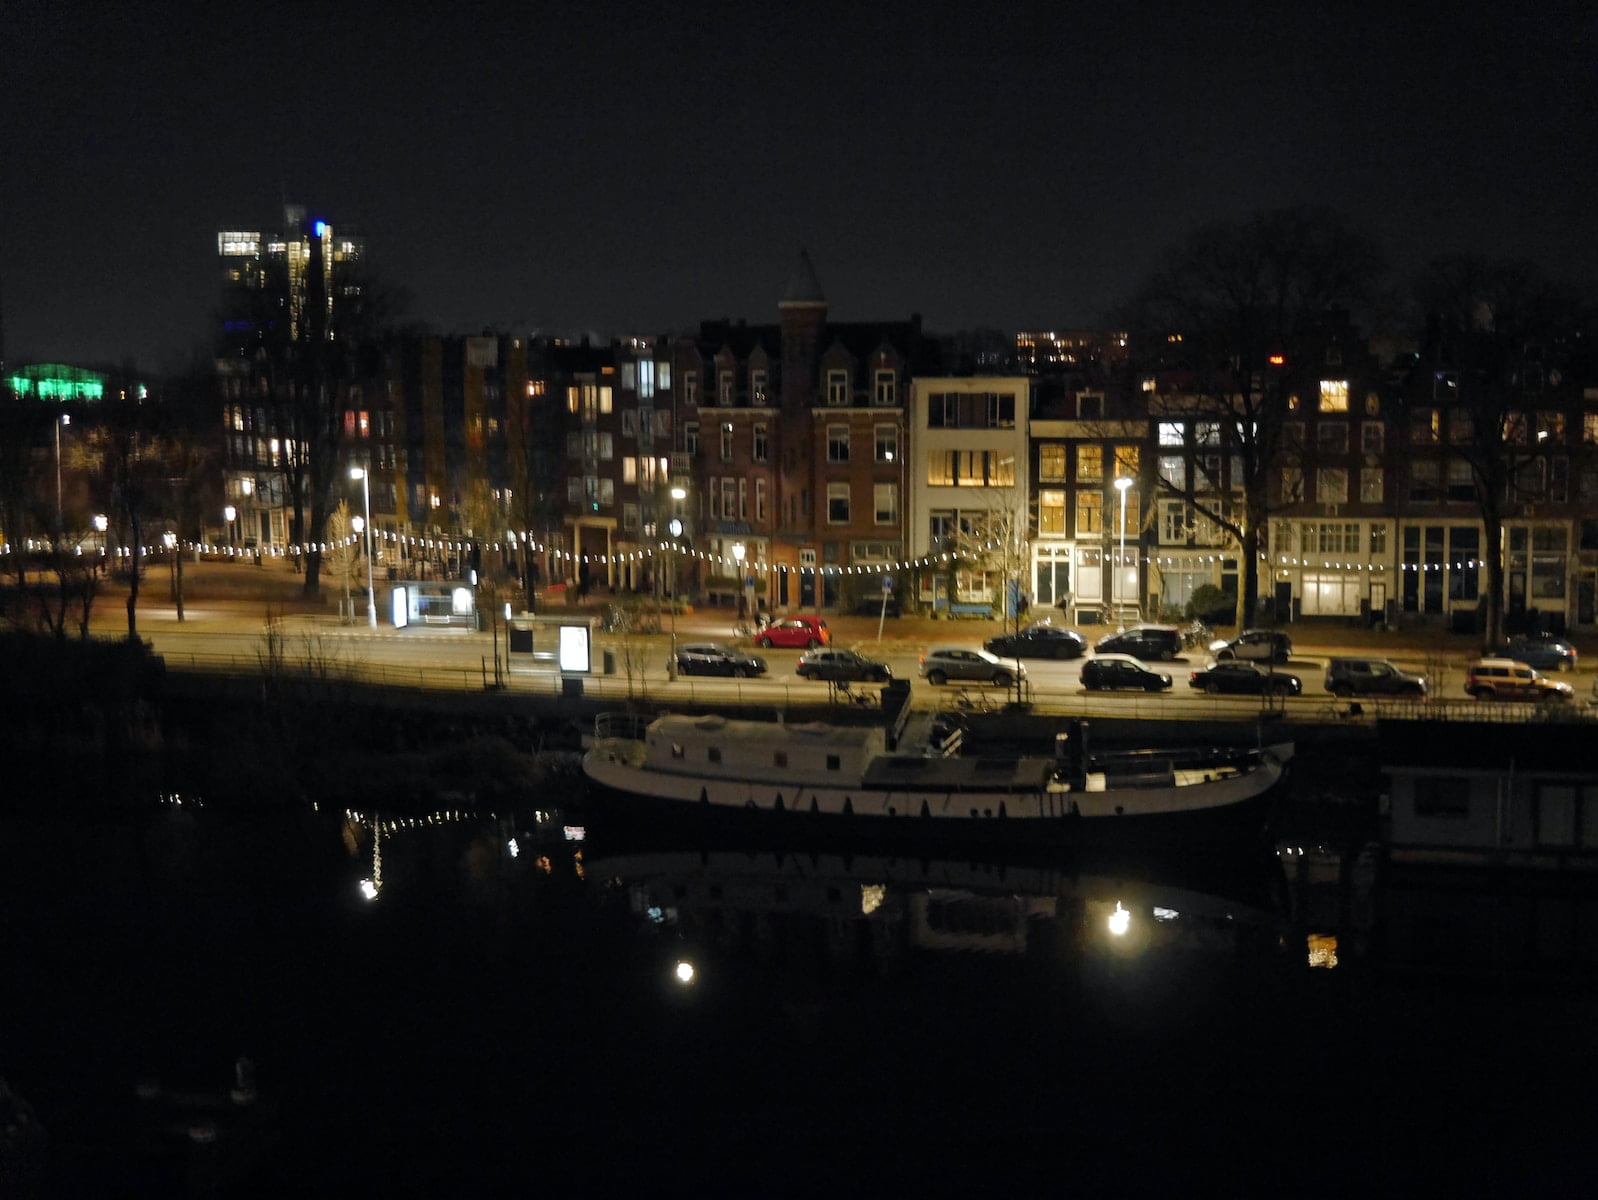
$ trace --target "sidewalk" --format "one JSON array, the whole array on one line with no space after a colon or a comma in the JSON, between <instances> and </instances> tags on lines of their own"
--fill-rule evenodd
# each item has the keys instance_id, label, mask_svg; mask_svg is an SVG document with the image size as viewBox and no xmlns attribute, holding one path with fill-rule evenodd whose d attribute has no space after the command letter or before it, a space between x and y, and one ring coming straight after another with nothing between
<instances>
[{"instance_id":1,"label":"sidewalk","mask_svg":"<svg viewBox=\"0 0 1598 1200\"><path fill-rule=\"evenodd\" d=\"M365 591L350 590L358 620L345 626L338 617L344 589L322 580L320 599L308 600L303 593L304 577L279 558L258 567L246 561L185 562L184 571L185 630L259 631L271 614L324 620L336 627L365 632ZM1481 654L1476 637L1439 630L1390 630L1311 620L1284 626L1293 641L1295 659L1359 654L1419 664L1436 658L1460 665ZM913 615L881 619L871 616L824 614L837 644L869 651L876 647L903 653L918 653L935 644L978 646L1007 627L1005 622L980 619L938 619ZM141 588L137 616L139 630L170 629L178 623L165 564L148 572ZM735 637L736 610L729 608L701 608L675 617L676 640L752 643ZM90 627L97 633L113 636L126 630L126 585L107 581L96 598ZM598 618L609 605L627 602L629 597L600 593L591 595L581 604L564 603L539 608L540 615ZM1598 663L1598 641L1578 635L1571 639L1580 652L1583 675ZM1077 626L1089 645L1114 629L1108 625ZM385 607L386 583L379 586L379 629L388 630ZM660 637L669 636L674 620L665 613ZM1190 663L1208 656L1197 648L1187 656ZM1214 637L1231 636L1230 627L1219 627ZM1044 619L1050 610L1033 610L1032 619Z\"/></svg>"}]
</instances>

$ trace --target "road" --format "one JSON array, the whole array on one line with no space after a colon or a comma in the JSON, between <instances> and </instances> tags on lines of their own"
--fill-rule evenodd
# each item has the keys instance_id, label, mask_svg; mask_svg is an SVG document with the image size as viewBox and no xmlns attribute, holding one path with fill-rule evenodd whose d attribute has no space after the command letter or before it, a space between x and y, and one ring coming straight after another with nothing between
<instances>
[{"instance_id":1,"label":"road","mask_svg":"<svg viewBox=\"0 0 1598 1200\"><path fill-rule=\"evenodd\" d=\"M534 692L558 691L563 684L553 659L552 630L535 633L535 654L510 653L504 636L452 628L370 629L360 620L348 625L332 614L292 613L278 618L269 643L264 616L237 604L190 604L181 623L170 606L141 609L139 630L173 666L255 673L269 652L383 684L474 691L492 685ZM597 635L594 674L583 681L590 694L746 703L761 708L827 696L828 684L798 679L794 669L801 650L757 649L735 638L725 613L678 617L676 641L719 641L759 653L769 663L766 676L753 680L667 677L672 635ZM1085 693L1080 684L1081 660L1026 660L1029 700L1052 711L1139 716L1244 717L1270 706L1258 697L1209 697L1188 685L1188 676L1208 661L1207 654L1197 652L1153 667L1172 676L1173 688L1168 693ZM991 688L933 687L917 675L919 655L930 644L979 645L993 630L987 622L890 622L879 642L876 621L831 617L836 641L889 664L896 678L912 680L913 703L924 708L952 705L963 690L973 703L999 706L1014 694ZM1310 643L1296 630L1293 660L1276 669L1300 678L1304 695L1285 701L1287 713L1306 718L1338 715L1339 703L1322 689L1325 659L1339 653L1374 654L1369 648ZM1379 654L1433 680L1432 696L1463 705L1463 666L1474 654L1463 644L1455 651L1395 642ZM1577 688L1576 703L1585 707L1593 695L1590 672L1565 677ZM100 632L116 631L110 617L96 624ZM859 685L851 690L870 697L876 689ZM615 673L602 673L608 656Z\"/></svg>"}]
</instances>

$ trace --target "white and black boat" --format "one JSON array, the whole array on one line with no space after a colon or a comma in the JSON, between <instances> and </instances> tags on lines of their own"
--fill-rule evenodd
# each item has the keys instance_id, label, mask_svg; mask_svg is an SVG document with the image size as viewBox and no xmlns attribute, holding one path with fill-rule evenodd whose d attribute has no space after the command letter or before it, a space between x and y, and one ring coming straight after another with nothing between
<instances>
[{"instance_id":1,"label":"white and black boat","mask_svg":"<svg viewBox=\"0 0 1598 1200\"><path fill-rule=\"evenodd\" d=\"M895 752L881 727L753 721L714 715L663 715L647 721L621 714L601 714L582 763L587 777L613 792L703 820L752 820L820 830L839 826L969 844L1001 842L1035 845L1103 844L1143 846L1190 845L1195 838L1255 836L1262 833L1270 800L1293 754L1291 742L1248 748L1158 749L1089 755L1080 721L1057 739L1055 756L970 756Z\"/></svg>"}]
</instances>

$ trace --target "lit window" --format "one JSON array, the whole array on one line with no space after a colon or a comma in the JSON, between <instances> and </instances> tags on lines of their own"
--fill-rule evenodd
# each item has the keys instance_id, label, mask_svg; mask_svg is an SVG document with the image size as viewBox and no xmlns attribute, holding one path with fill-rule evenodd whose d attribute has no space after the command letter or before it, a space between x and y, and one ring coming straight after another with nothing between
<instances>
[{"instance_id":1,"label":"lit window","mask_svg":"<svg viewBox=\"0 0 1598 1200\"><path fill-rule=\"evenodd\" d=\"M874 487L874 522L879 525L896 524L898 520L897 500L898 496L897 484L890 483L876 483Z\"/></svg>"},{"instance_id":2,"label":"lit window","mask_svg":"<svg viewBox=\"0 0 1598 1200\"><path fill-rule=\"evenodd\" d=\"M1095 489L1081 489L1076 492L1076 532L1079 536L1097 534L1103 532L1103 493Z\"/></svg>"},{"instance_id":3,"label":"lit window","mask_svg":"<svg viewBox=\"0 0 1598 1200\"><path fill-rule=\"evenodd\" d=\"M1065 492L1061 490L1039 490L1038 531L1040 535L1062 535L1066 532L1065 525Z\"/></svg>"},{"instance_id":4,"label":"lit window","mask_svg":"<svg viewBox=\"0 0 1598 1200\"><path fill-rule=\"evenodd\" d=\"M1320 409L1324 412L1347 412L1349 395L1348 380L1320 380Z\"/></svg>"},{"instance_id":5,"label":"lit window","mask_svg":"<svg viewBox=\"0 0 1598 1200\"><path fill-rule=\"evenodd\" d=\"M897 427L892 425L877 425L875 429L875 461L884 463L897 461L898 456L898 444Z\"/></svg>"},{"instance_id":6,"label":"lit window","mask_svg":"<svg viewBox=\"0 0 1598 1200\"><path fill-rule=\"evenodd\" d=\"M1095 482L1103 479L1103 448L1098 445L1078 445L1077 450L1077 470L1076 477L1079 482Z\"/></svg>"},{"instance_id":7,"label":"lit window","mask_svg":"<svg viewBox=\"0 0 1598 1200\"><path fill-rule=\"evenodd\" d=\"M1066 478L1066 457L1064 445L1057 443L1041 444L1038 449L1039 459L1039 480L1047 482L1063 482Z\"/></svg>"}]
</instances>

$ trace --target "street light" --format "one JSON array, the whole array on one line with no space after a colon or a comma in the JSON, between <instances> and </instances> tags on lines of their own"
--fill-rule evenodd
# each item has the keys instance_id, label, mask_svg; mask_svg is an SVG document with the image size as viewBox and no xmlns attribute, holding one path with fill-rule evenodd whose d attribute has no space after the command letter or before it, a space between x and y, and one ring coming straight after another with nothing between
<instances>
[{"instance_id":1,"label":"street light","mask_svg":"<svg viewBox=\"0 0 1598 1200\"><path fill-rule=\"evenodd\" d=\"M362 480L365 533L365 545L367 561L367 607L369 628L375 630L377 626L372 545L372 529L370 515L369 476L366 469L357 466L350 468L349 474L352 479L358 478Z\"/></svg>"},{"instance_id":2,"label":"street light","mask_svg":"<svg viewBox=\"0 0 1598 1200\"><path fill-rule=\"evenodd\" d=\"M55 541L58 548L63 536L62 492L61 441L61 428L70 424L70 414L63 412L54 424L54 439L56 486L56 512Z\"/></svg>"},{"instance_id":3,"label":"street light","mask_svg":"<svg viewBox=\"0 0 1598 1200\"><path fill-rule=\"evenodd\" d=\"M682 521L674 516L669 522L667 528L671 538L671 552L669 564L668 597L670 609L670 626L671 648L668 660L668 678L675 680L677 676L676 643L676 625L675 621L677 608L675 594L679 541L684 528ZM680 498L681 488L675 488L673 492L674 497Z\"/></svg>"},{"instance_id":4,"label":"street light","mask_svg":"<svg viewBox=\"0 0 1598 1200\"><path fill-rule=\"evenodd\" d=\"M1133 480L1129 477L1124 476L1115 479L1114 485L1119 494L1119 549L1117 559L1117 571L1114 577L1115 584L1119 584L1120 569L1124 567L1126 555L1125 545L1126 537L1126 498L1128 489L1132 486ZM1112 586L1112 604L1116 601L1116 592L1124 592L1124 587ZM1124 627L1118 606L1117 611L1118 630Z\"/></svg>"},{"instance_id":5,"label":"street light","mask_svg":"<svg viewBox=\"0 0 1598 1200\"><path fill-rule=\"evenodd\" d=\"M736 566L740 603L740 620L748 615L748 593L750 589L746 586L744 571L744 565L747 549L744 543L739 540L732 544L731 550Z\"/></svg>"},{"instance_id":6,"label":"street light","mask_svg":"<svg viewBox=\"0 0 1598 1200\"><path fill-rule=\"evenodd\" d=\"M236 521L238 509L231 504L224 507L224 517L228 527L229 547L231 554L236 544Z\"/></svg>"}]
</instances>

